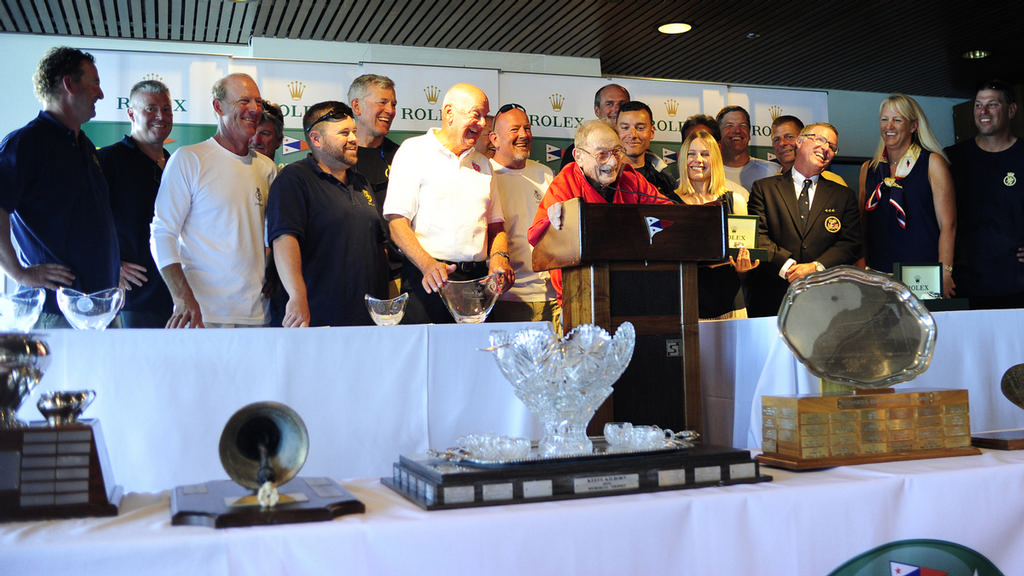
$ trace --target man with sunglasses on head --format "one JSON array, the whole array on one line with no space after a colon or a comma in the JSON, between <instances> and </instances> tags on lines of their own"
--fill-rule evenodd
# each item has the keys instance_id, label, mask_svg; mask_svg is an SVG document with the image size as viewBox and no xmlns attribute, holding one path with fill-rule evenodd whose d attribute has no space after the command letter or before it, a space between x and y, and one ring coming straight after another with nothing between
<instances>
[{"instance_id":1,"label":"man with sunglasses on head","mask_svg":"<svg viewBox=\"0 0 1024 576\"><path fill-rule=\"evenodd\" d=\"M506 288L514 282L502 212L489 160L473 148L484 132L489 106L487 96L478 87L468 84L455 84L444 96L442 111L442 126L404 141L393 161L384 209L392 238L407 258L402 271L402 287L410 296L403 323L450 323L454 320L437 293L448 280L473 280L497 273L504 276Z\"/></svg>"},{"instance_id":2,"label":"man with sunglasses on head","mask_svg":"<svg viewBox=\"0 0 1024 576\"><path fill-rule=\"evenodd\" d=\"M847 187L828 180L820 175L838 152L838 133L832 125L825 123L807 125L798 136L796 155L792 168L784 173L759 180L754 184L748 205L749 214L759 216L759 232L758 247L767 249L767 257L752 272L752 283L748 298L748 314L752 317L776 315L790 283L810 274L840 265L852 264L860 257L862 233L856 193Z\"/></svg>"},{"instance_id":3,"label":"man with sunglasses on head","mask_svg":"<svg viewBox=\"0 0 1024 576\"><path fill-rule=\"evenodd\" d=\"M276 162L275 157L283 142L284 117L281 107L270 101L264 99L260 100L263 108L262 119L255 134L250 141L250 148L266 156L271 160Z\"/></svg>"},{"instance_id":4,"label":"man with sunglasses on head","mask_svg":"<svg viewBox=\"0 0 1024 576\"><path fill-rule=\"evenodd\" d=\"M588 203L663 204L673 204L670 200L659 193L655 187L623 160L623 149L616 130L603 120L591 120L584 123L578 128L574 138L574 164L570 164L555 177L538 207L528 233L529 242L535 247L550 225L561 230L563 222L563 202L573 198L581 198ZM551 279L558 296L558 302L562 304L562 285L561 270L551 270Z\"/></svg>"},{"instance_id":5,"label":"man with sunglasses on head","mask_svg":"<svg viewBox=\"0 0 1024 576\"><path fill-rule=\"evenodd\" d=\"M172 154L164 171L155 204L155 212L151 226L151 251L173 298L173 311L167 328L238 327L266 325L268 320L266 301L262 294L265 267L264 214L271 184L277 173L277 167L272 160L250 148L249 144L261 121L263 113L259 90L254 80L246 74L231 74L213 83L212 106L217 116L216 135L205 141L180 148Z\"/></svg>"},{"instance_id":6,"label":"man with sunglasses on head","mask_svg":"<svg viewBox=\"0 0 1024 576\"><path fill-rule=\"evenodd\" d=\"M328 101L312 105L303 116L305 139L311 152L306 158L285 167L274 181L267 209L267 230L279 276L287 297L281 325L285 327L373 325L364 302L364 295L387 298L386 228L368 180L354 169L358 159L357 129L351 108L342 102Z\"/></svg>"},{"instance_id":7,"label":"man with sunglasses on head","mask_svg":"<svg viewBox=\"0 0 1024 576\"><path fill-rule=\"evenodd\" d=\"M489 317L492 321L549 321L560 328L560 309L548 272L535 273L532 268L532 248L527 239L527 232L539 204L553 178L551 169L530 158L532 147L532 127L526 110L519 104L505 104L497 111L489 140L494 150L491 166L497 183L513 267L516 275L517 283L499 298Z\"/></svg>"}]
</instances>

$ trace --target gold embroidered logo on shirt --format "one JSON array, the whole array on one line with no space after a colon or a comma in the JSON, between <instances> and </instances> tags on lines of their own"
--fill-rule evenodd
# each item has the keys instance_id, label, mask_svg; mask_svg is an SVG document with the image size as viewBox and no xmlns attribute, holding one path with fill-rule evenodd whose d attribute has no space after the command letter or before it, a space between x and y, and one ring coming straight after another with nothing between
<instances>
[{"instance_id":1,"label":"gold embroidered logo on shirt","mask_svg":"<svg viewBox=\"0 0 1024 576\"><path fill-rule=\"evenodd\" d=\"M1015 172L1008 172L1002 181L1005 186L1014 186L1016 182Z\"/></svg>"}]
</instances>

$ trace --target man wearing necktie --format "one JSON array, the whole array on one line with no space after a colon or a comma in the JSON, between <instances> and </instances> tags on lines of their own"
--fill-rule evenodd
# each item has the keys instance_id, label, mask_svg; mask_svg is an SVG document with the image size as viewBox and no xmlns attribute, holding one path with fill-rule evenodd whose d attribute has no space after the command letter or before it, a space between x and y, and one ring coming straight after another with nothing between
<instances>
[{"instance_id":1,"label":"man wearing necktie","mask_svg":"<svg viewBox=\"0 0 1024 576\"><path fill-rule=\"evenodd\" d=\"M753 186L748 206L749 213L759 217L759 247L767 250L767 261L754 271L748 301L748 312L751 317L776 315L790 283L809 274L835 266L854 263L861 253L861 227L856 195L851 189L820 177L838 150L838 134L834 127L826 123L816 123L805 127L798 138L796 159L791 169L781 174L756 181Z\"/></svg>"}]
</instances>

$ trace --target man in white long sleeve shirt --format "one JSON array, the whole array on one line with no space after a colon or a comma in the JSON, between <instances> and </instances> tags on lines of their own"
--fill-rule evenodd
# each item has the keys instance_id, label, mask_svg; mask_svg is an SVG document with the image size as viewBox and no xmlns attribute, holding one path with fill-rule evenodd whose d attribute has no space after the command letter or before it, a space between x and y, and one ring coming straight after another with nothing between
<instances>
[{"instance_id":1,"label":"man in white long sleeve shirt","mask_svg":"<svg viewBox=\"0 0 1024 576\"><path fill-rule=\"evenodd\" d=\"M174 306L167 328L261 326L267 324L267 306L262 294L265 262L264 219L270 185L278 171L273 162L249 148L249 143L262 119L260 93L254 80L246 74L231 74L214 83L212 105L218 117L217 133L206 141L181 148L172 155L163 174L155 206L151 242L154 258L171 292Z\"/></svg>"}]
</instances>

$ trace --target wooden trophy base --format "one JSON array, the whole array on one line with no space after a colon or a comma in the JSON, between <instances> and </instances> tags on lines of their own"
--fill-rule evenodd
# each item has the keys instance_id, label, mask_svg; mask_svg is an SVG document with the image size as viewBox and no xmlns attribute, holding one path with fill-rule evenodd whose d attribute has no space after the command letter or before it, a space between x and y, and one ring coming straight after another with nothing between
<instances>
[{"instance_id":1,"label":"wooden trophy base","mask_svg":"<svg viewBox=\"0 0 1024 576\"><path fill-rule=\"evenodd\" d=\"M762 464L794 470L807 470L846 465L980 454L979 450L971 445L968 397L968 390L942 390L914 389L896 392L888 390L879 393L771 396L762 396L763 453L757 457Z\"/></svg>"},{"instance_id":2,"label":"wooden trophy base","mask_svg":"<svg viewBox=\"0 0 1024 576\"><path fill-rule=\"evenodd\" d=\"M0 430L0 521L12 521L105 516L116 516L122 495L120 487L114 485L99 421L90 419L74 424L52 427L39 422L20 428Z\"/></svg>"},{"instance_id":3,"label":"wooden trophy base","mask_svg":"<svg viewBox=\"0 0 1024 576\"><path fill-rule=\"evenodd\" d=\"M299 477L279 486L280 500L276 506L269 508L261 508L256 500L254 492L230 480L214 481L199 484L176 487L171 496L172 525L197 525L217 528L326 521L345 514L365 512L365 506L335 481L325 478L305 478Z\"/></svg>"},{"instance_id":4,"label":"wooden trophy base","mask_svg":"<svg viewBox=\"0 0 1024 576\"><path fill-rule=\"evenodd\" d=\"M972 436L972 445L981 448L1004 450L1017 450L1024 449L1024 430L1005 430L1007 431L977 433Z\"/></svg>"}]
</instances>

